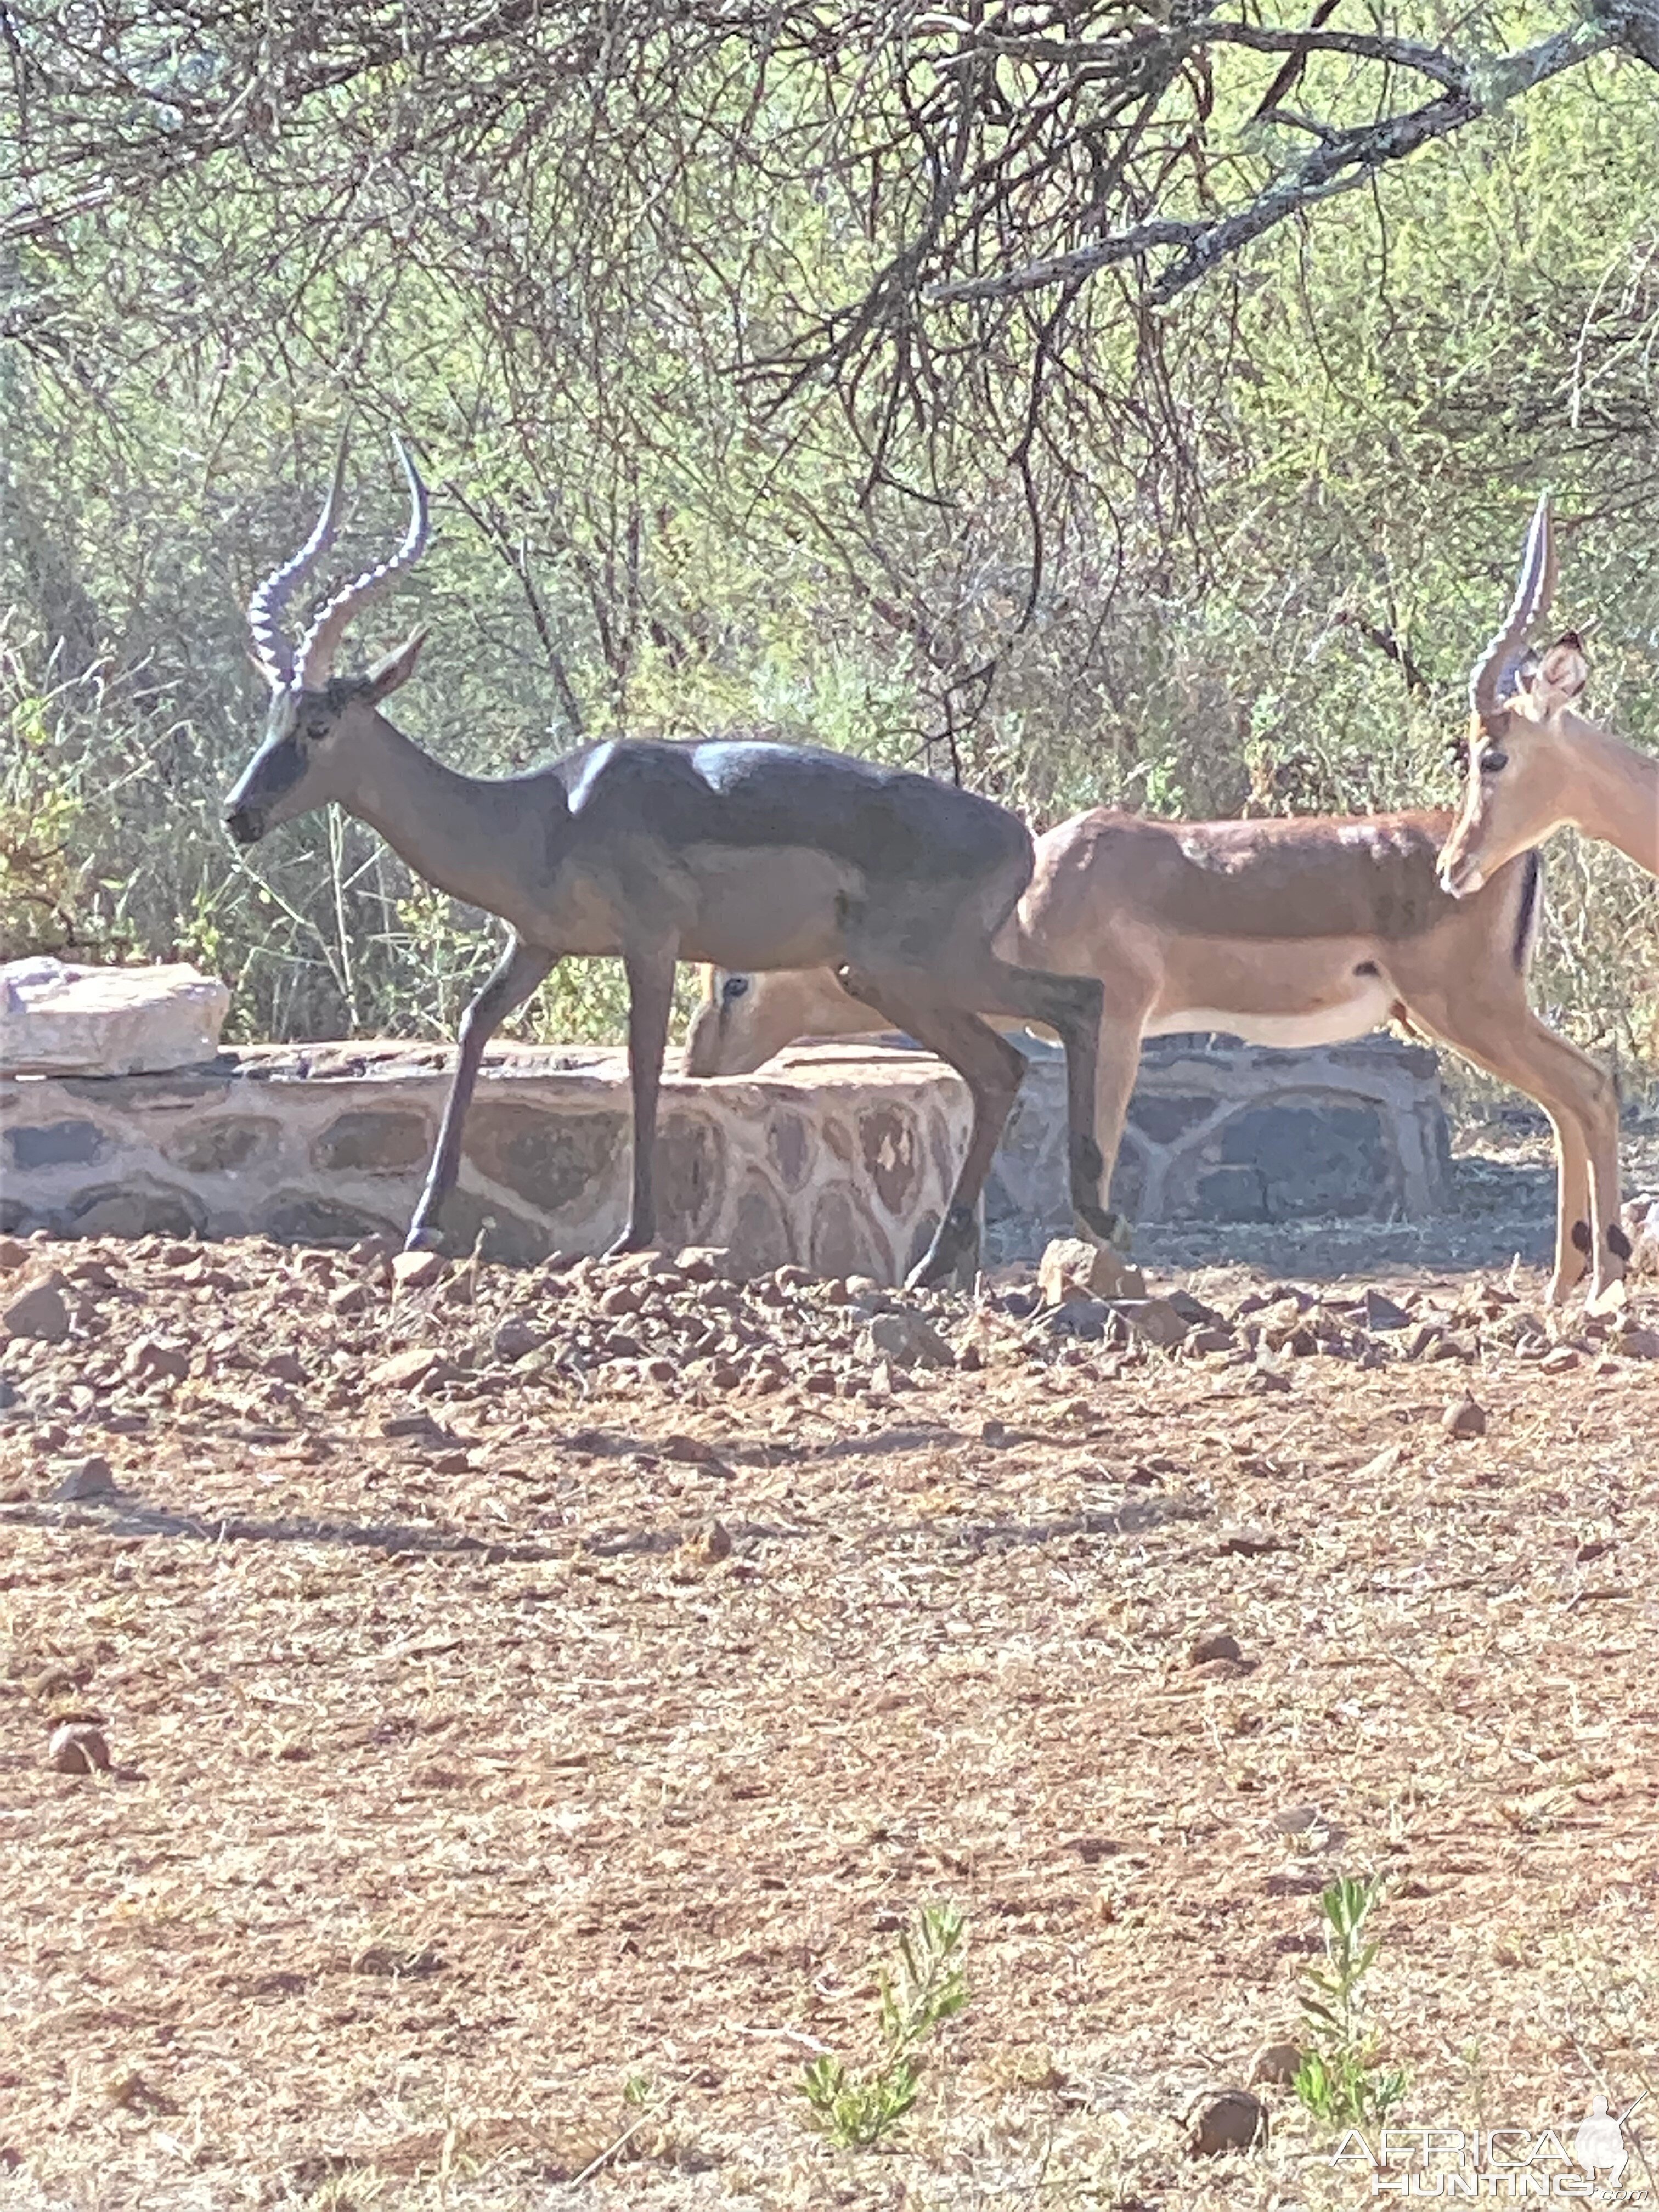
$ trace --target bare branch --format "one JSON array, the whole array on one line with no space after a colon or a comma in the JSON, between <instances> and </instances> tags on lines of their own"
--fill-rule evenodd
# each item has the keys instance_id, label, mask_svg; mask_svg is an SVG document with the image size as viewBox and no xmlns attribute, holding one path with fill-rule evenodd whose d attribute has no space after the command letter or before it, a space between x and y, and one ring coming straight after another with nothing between
<instances>
[{"instance_id":1,"label":"bare branch","mask_svg":"<svg viewBox=\"0 0 1659 2212\"><path fill-rule=\"evenodd\" d=\"M1610 31L1583 24L1475 70L1468 68L1457 89L1408 113L1387 118L1376 124L1333 132L1326 143L1281 173L1249 203L1214 222L1151 220L1090 246L1005 273L935 285L927 295L935 306L1003 298L1068 283L1169 246L1182 248L1179 258L1147 289L1148 303L1161 306L1286 218L1363 184L1379 168L1401 161L1421 147L1498 109L1516 96L1615 42Z\"/></svg>"}]
</instances>

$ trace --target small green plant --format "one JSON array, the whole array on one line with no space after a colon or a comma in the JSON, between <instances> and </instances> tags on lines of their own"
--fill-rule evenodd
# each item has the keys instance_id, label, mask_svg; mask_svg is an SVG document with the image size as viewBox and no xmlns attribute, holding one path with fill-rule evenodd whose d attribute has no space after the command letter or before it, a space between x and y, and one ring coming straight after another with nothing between
<instances>
[{"instance_id":1,"label":"small green plant","mask_svg":"<svg viewBox=\"0 0 1659 2212\"><path fill-rule=\"evenodd\" d=\"M1403 2070L1377 2066L1381 2034L1365 2021L1364 1982L1380 1945L1365 1936L1366 1923L1383 1890L1381 1875L1364 1881L1342 1876L1321 1893L1325 1954L1322 1962L1306 1968L1301 2001L1307 2051L1292 2083L1299 2100L1314 2117L1334 2126L1382 2121L1404 2096L1407 2080Z\"/></svg>"},{"instance_id":2,"label":"small green plant","mask_svg":"<svg viewBox=\"0 0 1659 2212\"><path fill-rule=\"evenodd\" d=\"M961 2013L967 2002L964 1917L954 1904L923 1905L914 1927L900 1935L895 1962L878 1972L880 2055L869 2070L853 2074L832 2054L817 2057L805 2068L800 2086L810 2109L811 2123L841 2148L867 2148L878 2142L907 2118L920 2095L924 2044L939 2025Z\"/></svg>"}]
</instances>

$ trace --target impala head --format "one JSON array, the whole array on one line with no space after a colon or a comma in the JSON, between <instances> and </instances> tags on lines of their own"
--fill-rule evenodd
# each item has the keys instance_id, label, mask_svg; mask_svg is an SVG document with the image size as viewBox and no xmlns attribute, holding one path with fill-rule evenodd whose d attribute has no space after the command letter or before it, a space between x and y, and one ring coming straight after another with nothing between
<instances>
[{"instance_id":1,"label":"impala head","mask_svg":"<svg viewBox=\"0 0 1659 2212\"><path fill-rule=\"evenodd\" d=\"M710 967L704 969L704 994L690 1024L684 1066L689 1077L751 1073L792 1042L806 1036L861 1035L881 1029L880 1016L847 995L830 971L824 969L742 973Z\"/></svg>"},{"instance_id":2,"label":"impala head","mask_svg":"<svg viewBox=\"0 0 1659 2212\"><path fill-rule=\"evenodd\" d=\"M1540 498L1527 540L1519 584L1506 620L1475 665L1470 684L1471 718L1465 791L1455 827L1439 856L1442 888L1455 897L1472 896L1507 860L1540 843L1553 830L1571 819L1574 742L1585 726L1572 708L1589 676L1582 641L1570 631L1542 652L1528 648L1528 632L1548 611L1557 568L1548 495Z\"/></svg>"},{"instance_id":3,"label":"impala head","mask_svg":"<svg viewBox=\"0 0 1659 2212\"><path fill-rule=\"evenodd\" d=\"M429 530L427 493L407 448L394 436L393 443L410 488L412 514L406 536L394 556L358 577L326 604L297 647L291 648L281 629L282 617L294 591L330 546L335 533L345 458L343 446L319 522L303 547L257 589L248 607L254 659L271 689L264 739L225 802L223 818L239 844L252 844L275 826L349 793L354 784L354 761L383 701L413 673L424 634L419 629L361 678L335 677L332 662L351 617L410 569L426 545Z\"/></svg>"}]
</instances>

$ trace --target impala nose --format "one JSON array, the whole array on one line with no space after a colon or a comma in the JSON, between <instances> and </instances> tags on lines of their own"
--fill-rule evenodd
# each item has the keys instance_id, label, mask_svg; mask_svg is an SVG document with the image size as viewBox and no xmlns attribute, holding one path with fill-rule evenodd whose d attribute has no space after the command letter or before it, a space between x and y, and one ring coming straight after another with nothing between
<instances>
[{"instance_id":1,"label":"impala nose","mask_svg":"<svg viewBox=\"0 0 1659 2212\"><path fill-rule=\"evenodd\" d=\"M224 811L224 822L230 836L238 845L245 847L256 843L264 833L264 819L251 808L244 805L228 806Z\"/></svg>"},{"instance_id":2,"label":"impala nose","mask_svg":"<svg viewBox=\"0 0 1659 2212\"><path fill-rule=\"evenodd\" d=\"M1442 865L1438 875L1440 888L1453 899L1471 896L1481 888L1484 878L1480 870L1465 860Z\"/></svg>"}]
</instances>

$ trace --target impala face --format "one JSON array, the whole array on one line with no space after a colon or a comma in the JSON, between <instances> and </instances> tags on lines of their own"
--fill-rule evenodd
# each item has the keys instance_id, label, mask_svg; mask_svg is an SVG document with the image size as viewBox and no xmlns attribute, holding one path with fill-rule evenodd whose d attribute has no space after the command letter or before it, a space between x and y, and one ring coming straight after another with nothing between
<instances>
[{"instance_id":1,"label":"impala face","mask_svg":"<svg viewBox=\"0 0 1659 2212\"><path fill-rule=\"evenodd\" d=\"M251 846L278 824L295 818L338 795L331 772L346 740L343 726L349 718L349 687L332 684L325 692L304 692L285 687L272 692L263 741L224 803L224 821L232 838L240 845ZM346 702L332 695L348 692Z\"/></svg>"},{"instance_id":2,"label":"impala face","mask_svg":"<svg viewBox=\"0 0 1659 2212\"><path fill-rule=\"evenodd\" d=\"M1570 632L1540 657L1529 657L1515 676L1515 688L1498 708L1475 716L1472 724L1466 785L1455 825L1440 854L1439 879L1443 889L1454 897L1471 896L1510 858L1542 842L1553 830L1571 819L1572 756L1578 720L1570 704L1583 689L1589 672L1579 639Z\"/></svg>"},{"instance_id":3,"label":"impala face","mask_svg":"<svg viewBox=\"0 0 1659 2212\"><path fill-rule=\"evenodd\" d=\"M377 706L413 673L424 634L418 629L404 646L380 661L368 675L355 678L331 678L319 689L273 685L263 742L224 803L224 820L233 839L240 846L252 845L271 829L334 800L350 798L356 781L353 763L378 718Z\"/></svg>"},{"instance_id":4,"label":"impala face","mask_svg":"<svg viewBox=\"0 0 1659 2212\"><path fill-rule=\"evenodd\" d=\"M753 1013L758 1002L748 975L709 968L704 973L704 994L695 1012L687 1035L684 1067L688 1077L751 1073L799 1033L793 1028L775 1036L771 1024L757 1028ZM785 1022L796 1018L793 1001Z\"/></svg>"},{"instance_id":5,"label":"impala face","mask_svg":"<svg viewBox=\"0 0 1659 2212\"><path fill-rule=\"evenodd\" d=\"M689 1029L684 1066L687 1076L735 1075L754 1072L793 1041L811 1036L832 1037L873 1034L884 1028L880 1015L848 995L829 969L771 970L761 977L712 968L705 970L704 992Z\"/></svg>"}]
</instances>

